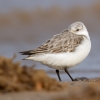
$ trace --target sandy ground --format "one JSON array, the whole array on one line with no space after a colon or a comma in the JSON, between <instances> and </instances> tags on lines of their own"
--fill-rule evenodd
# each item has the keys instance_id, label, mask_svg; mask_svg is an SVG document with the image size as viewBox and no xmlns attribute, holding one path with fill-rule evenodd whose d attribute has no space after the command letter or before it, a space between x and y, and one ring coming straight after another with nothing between
<instances>
[{"instance_id":1,"label":"sandy ground","mask_svg":"<svg viewBox=\"0 0 100 100\"><path fill-rule=\"evenodd\" d=\"M100 79L96 79L98 80L96 82L92 82L94 81L94 79L89 82L80 82L82 81L78 82L80 81L76 82L61 82L61 83L64 87L65 88L59 91L48 91L50 92L42 90L40 91L36 91L22 92L18 92L6 93L0 94L0 100L100 100Z\"/></svg>"},{"instance_id":2,"label":"sandy ground","mask_svg":"<svg viewBox=\"0 0 100 100\"><path fill-rule=\"evenodd\" d=\"M0 100L100 100L100 78L90 79L83 78L79 78L77 81L71 82L60 82L53 78L50 78L46 73L44 70L38 70L34 69L34 65L33 67L23 66L21 66L19 62L14 62L13 59L15 58L9 59L4 57L0 57Z\"/></svg>"}]
</instances>

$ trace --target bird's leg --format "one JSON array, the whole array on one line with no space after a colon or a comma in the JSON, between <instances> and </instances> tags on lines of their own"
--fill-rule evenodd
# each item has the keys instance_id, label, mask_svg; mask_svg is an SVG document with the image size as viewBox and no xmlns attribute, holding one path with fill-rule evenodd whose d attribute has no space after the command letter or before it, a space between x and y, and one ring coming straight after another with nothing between
<instances>
[{"instance_id":1,"label":"bird's leg","mask_svg":"<svg viewBox=\"0 0 100 100\"><path fill-rule=\"evenodd\" d=\"M57 75L59 79L60 82L61 80L59 73L59 70L56 70Z\"/></svg>"},{"instance_id":2,"label":"bird's leg","mask_svg":"<svg viewBox=\"0 0 100 100\"><path fill-rule=\"evenodd\" d=\"M65 71L71 79L73 82L74 80L69 73L67 69L65 69Z\"/></svg>"}]
</instances>

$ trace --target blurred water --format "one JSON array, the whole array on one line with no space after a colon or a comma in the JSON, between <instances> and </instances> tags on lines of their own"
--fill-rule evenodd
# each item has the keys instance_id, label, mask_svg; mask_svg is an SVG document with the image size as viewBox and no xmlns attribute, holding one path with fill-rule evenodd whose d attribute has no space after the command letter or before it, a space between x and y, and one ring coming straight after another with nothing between
<instances>
[{"instance_id":1,"label":"blurred water","mask_svg":"<svg viewBox=\"0 0 100 100\"><path fill-rule=\"evenodd\" d=\"M70 0L8 0L10 1L6 0L0 0L0 11L2 12L6 12L13 9L20 9L29 10L37 7L40 6L44 8L47 8L52 6L53 5L58 5L59 7L59 5L63 7L67 7L65 8L71 7L75 5L80 5L81 3L81 6L89 5L94 2L98 1L99 3L99 0L94 0L96 1L92 0L74 0L76 1Z\"/></svg>"}]
</instances>

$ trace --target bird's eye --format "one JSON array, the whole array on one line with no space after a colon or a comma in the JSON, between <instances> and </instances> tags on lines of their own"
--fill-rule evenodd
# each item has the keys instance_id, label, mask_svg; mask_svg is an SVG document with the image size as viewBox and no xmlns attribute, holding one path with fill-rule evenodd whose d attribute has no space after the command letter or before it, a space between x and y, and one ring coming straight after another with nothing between
<instances>
[{"instance_id":1,"label":"bird's eye","mask_svg":"<svg viewBox=\"0 0 100 100\"><path fill-rule=\"evenodd\" d=\"M79 29L75 30L78 31L79 31Z\"/></svg>"}]
</instances>

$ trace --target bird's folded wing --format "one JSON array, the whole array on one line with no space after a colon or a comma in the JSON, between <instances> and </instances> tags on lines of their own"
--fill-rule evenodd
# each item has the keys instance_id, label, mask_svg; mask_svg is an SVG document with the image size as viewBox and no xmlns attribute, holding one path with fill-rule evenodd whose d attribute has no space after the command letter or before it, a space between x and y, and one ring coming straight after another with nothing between
<instances>
[{"instance_id":1,"label":"bird's folded wing","mask_svg":"<svg viewBox=\"0 0 100 100\"><path fill-rule=\"evenodd\" d=\"M83 40L83 36L80 36L73 33L71 33L66 30L61 33L56 35L55 35L50 39L43 44L37 48L33 50L20 52L22 55L30 55L44 53L53 53L68 52L74 52L75 49L78 45L79 47L79 45Z\"/></svg>"}]
</instances>

